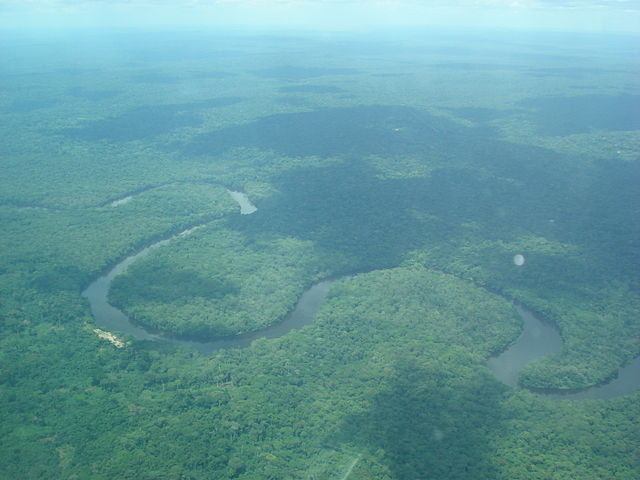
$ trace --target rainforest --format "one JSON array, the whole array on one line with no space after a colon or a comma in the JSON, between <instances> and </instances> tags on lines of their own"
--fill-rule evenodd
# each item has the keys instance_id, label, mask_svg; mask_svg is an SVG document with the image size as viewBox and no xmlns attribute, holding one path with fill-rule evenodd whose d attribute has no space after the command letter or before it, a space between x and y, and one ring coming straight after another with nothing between
<instances>
[{"instance_id":1,"label":"rainforest","mask_svg":"<svg viewBox=\"0 0 640 480\"><path fill-rule=\"evenodd\" d=\"M340 33L124 29L39 36L1 32L0 103L0 477L17 479L370 480L632 480L640 478L640 72L633 35L472 31Z\"/></svg>"}]
</instances>

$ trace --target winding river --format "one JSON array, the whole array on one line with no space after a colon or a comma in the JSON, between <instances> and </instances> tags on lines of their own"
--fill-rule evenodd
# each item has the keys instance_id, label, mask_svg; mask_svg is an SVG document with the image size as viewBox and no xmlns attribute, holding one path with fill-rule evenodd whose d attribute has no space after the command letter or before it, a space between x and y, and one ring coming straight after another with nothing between
<instances>
[{"instance_id":1,"label":"winding river","mask_svg":"<svg viewBox=\"0 0 640 480\"><path fill-rule=\"evenodd\" d=\"M123 332L141 340L163 341L192 347L206 354L225 348L241 348L249 346L253 340L260 338L277 338L294 329L298 329L313 322L334 280L327 280L317 283L304 292L293 309L282 322L257 331L231 337L226 337L202 342L169 337L149 332L143 328L132 323L124 313L108 303L108 290L113 279L124 272L135 261L145 256L152 250L168 243L178 237L187 235L201 227L196 226L167 239L159 241L126 258L113 267L108 273L96 279L82 293L88 300L97 325L105 330ZM529 363L560 352L562 348L562 340L558 332L553 326L538 319L533 313L522 306L518 305L517 310L523 321L523 330L516 342L499 355L489 358L487 364L497 379L512 387L517 387L518 373ZM640 356L620 369L616 377L607 383L578 391L570 391L566 393L542 392L546 397L561 399L606 399L628 394L640 388ZM243 192L228 192L239 205L241 214L250 214L258 210Z\"/></svg>"}]
</instances>

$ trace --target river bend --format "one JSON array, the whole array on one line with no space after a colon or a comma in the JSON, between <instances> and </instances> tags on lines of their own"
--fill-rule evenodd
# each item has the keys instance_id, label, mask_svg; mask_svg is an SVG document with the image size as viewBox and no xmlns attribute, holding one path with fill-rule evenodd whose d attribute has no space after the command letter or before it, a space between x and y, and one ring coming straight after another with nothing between
<instances>
[{"instance_id":1,"label":"river bend","mask_svg":"<svg viewBox=\"0 0 640 480\"><path fill-rule=\"evenodd\" d=\"M132 263L145 256L152 250L168 243L178 237L190 234L200 226L196 226L167 239L159 241L126 258L113 267L109 272L93 281L81 294L88 299L96 325L109 331L117 331L131 335L137 339L168 342L192 347L206 354L225 348L243 348L249 346L255 339L281 337L293 329L298 329L313 322L334 280L327 280L314 284L302 294L295 307L281 322L259 330L231 337L225 337L203 342L170 337L152 333L133 323L123 312L108 303L108 293L111 283L115 277L125 272ZM499 355L489 358L487 364L497 379L509 386L516 387L519 372L529 363L560 352L562 348L562 340L557 330L551 325L538 319L533 313L519 304L517 308L523 322L523 330L516 342ZM618 370L617 376L607 383L582 390L563 393L552 392L544 393L546 397L561 399L603 399L612 398L630 393L640 388L640 356ZM257 209L243 192L228 192L239 205L241 214L253 214Z\"/></svg>"}]
</instances>

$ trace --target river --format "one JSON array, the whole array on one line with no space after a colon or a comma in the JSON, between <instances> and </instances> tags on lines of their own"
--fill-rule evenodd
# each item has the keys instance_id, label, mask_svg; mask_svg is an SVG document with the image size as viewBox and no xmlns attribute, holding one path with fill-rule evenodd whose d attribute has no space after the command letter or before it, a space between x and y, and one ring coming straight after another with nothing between
<instances>
[{"instance_id":1,"label":"river","mask_svg":"<svg viewBox=\"0 0 640 480\"><path fill-rule=\"evenodd\" d=\"M201 226L195 226L170 238L159 241L126 258L113 267L109 272L95 280L81 294L88 299L97 326L106 330L126 333L140 340L148 340L170 342L194 348L205 354L224 348L243 348L249 346L253 340L261 338L278 338L292 330L313 323L316 314L322 305L331 285L336 280L327 280L314 284L302 294L293 311L288 314L283 321L260 330L236 336L220 338L203 342L170 337L150 332L132 323L124 313L108 303L108 293L111 283L115 277L125 272L132 263L145 256L152 250L168 243L178 237L190 234ZM516 342L499 355L489 358L486 364L498 380L512 387L517 387L518 373L529 363L560 352L562 348L562 340L557 330L551 325L538 319L533 313L519 304L517 308L523 322L523 330ZM561 399L606 399L628 394L640 388L640 356L618 370L617 376L607 383L578 391L569 391L565 393L551 392L537 392L547 397ZM240 214L253 214L257 209L243 192L228 192L240 206Z\"/></svg>"}]
</instances>

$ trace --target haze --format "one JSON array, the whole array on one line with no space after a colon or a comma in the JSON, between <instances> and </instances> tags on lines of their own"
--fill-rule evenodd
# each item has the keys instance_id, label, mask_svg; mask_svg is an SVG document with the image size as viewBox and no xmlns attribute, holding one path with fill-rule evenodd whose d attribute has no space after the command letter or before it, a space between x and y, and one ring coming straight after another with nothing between
<instances>
[{"instance_id":1,"label":"haze","mask_svg":"<svg viewBox=\"0 0 640 480\"><path fill-rule=\"evenodd\" d=\"M143 0L106 2L85 0L49 0L31 1L5 0L0 3L0 22L4 28L55 28L129 26L141 27L210 25L215 26L301 28L318 30L369 29L398 26L429 27L501 28L542 30L639 33L640 29L640 2L633 0L590 0L586 1L512 0L414 1L313 0L185 0L174 2L159 0Z\"/></svg>"}]
</instances>

